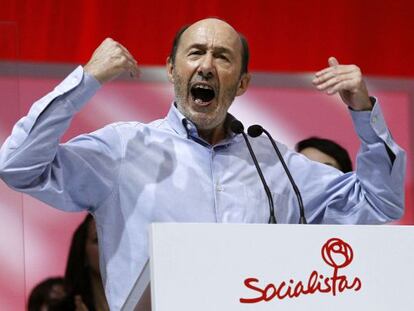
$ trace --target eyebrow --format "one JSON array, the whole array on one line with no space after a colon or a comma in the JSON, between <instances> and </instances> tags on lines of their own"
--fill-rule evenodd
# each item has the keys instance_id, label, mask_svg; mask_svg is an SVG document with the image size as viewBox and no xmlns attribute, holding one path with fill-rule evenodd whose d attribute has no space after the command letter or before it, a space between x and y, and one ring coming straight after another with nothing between
<instances>
[{"instance_id":1,"label":"eyebrow","mask_svg":"<svg viewBox=\"0 0 414 311\"><path fill-rule=\"evenodd\" d=\"M227 48L223 46L218 46L214 47L213 51L217 53L226 53L231 55L233 54L231 49ZM207 49L207 45L205 44L196 43L191 45L190 45L187 50L189 50L193 48L199 49L204 50L202 49Z\"/></svg>"}]
</instances>

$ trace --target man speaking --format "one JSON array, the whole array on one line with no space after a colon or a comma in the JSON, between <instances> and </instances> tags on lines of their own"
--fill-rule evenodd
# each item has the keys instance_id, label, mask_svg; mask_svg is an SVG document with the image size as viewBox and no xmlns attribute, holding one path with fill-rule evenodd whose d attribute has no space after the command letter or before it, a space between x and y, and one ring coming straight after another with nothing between
<instances>
[{"instance_id":1,"label":"man speaking","mask_svg":"<svg viewBox=\"0 0 414 311\"><path fill-rule=\"evenodd\" d=\"M124 46L108 38L97 49L85 67L79 67L51 92L33 105L28 114L17 123L0 151L1 178L12 188L31 195L57 208L67 211L89 211L96 219L100 250L100 263L107 297L112 311L120 309L140 272L148 256L147 226L152 222L177 222L266 223L269 217L266 195L242 136L231 132L228 125L232 118L227 112L236 96L240 96L247 90L250 79L248 68L249 53L246 39L225 22L218 19L204 19L179 31L166 65L169 81L174 85L175 99L166 118L146 124L135 122L114 123L90 134L80 136L64 144L58 143L74 116L102 85L125 71L135 76L138 71L137 63ZM353 65L339 65L335 58L329 58L329 67L316 73L313 83L318 90L331 94L339 93L344 103L349 106L355 129L361 141L361 149L358 155L356 172L344 174L333 168L311 161L277 143L303 197L306 217L310 223L382 223L399 218L403 214L405 155L393 140L386 126L377 100L369 96L359 68ZM275 206L275 215L278 223L298 223L299 215L296 198L288 179L267 138L260 136L250 140L268 184Z\"/></svg>"}]
</instances>

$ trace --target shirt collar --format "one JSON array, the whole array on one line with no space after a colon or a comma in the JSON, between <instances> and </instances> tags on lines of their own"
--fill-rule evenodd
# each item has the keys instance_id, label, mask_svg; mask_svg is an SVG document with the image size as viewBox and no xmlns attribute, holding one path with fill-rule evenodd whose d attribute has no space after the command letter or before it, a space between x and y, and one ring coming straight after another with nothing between
<instances>
[{"instance_id":1,"label":"shirt collar","mask_svg":"<svg viewBox=\"0 0 414 311\"><path fill-rule=\"evenodd\" d=\"M203 140L198 134L197 128L193 122L185 117L178 109L175 102L173 102L167 115L167 120L171 127L175 132L181 136L187 137L188 139L192 138L198 140ZM238 140L242 135L235 134L230 130L228 130L227 137L216 145L228 145L233 142ZM228 125L235 117L228 112L225 123L225 127L228 128Z\"/></svg>"}]
</instances>

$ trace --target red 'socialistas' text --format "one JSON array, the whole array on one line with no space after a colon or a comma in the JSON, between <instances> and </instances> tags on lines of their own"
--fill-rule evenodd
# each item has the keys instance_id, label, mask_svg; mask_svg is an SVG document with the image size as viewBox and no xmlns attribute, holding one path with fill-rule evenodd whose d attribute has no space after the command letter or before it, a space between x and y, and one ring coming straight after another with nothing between
<instances>
[{"instance_id":1,"label":"red 'socialistas' text","mask_svg":"<svg viewBox=\"0 0 414 311\"><path fill-rule=\"evenodd\" d=\"M332 238L325 243L321 250L322 257L326 264L333 268L333 273L329 276L323 275L317 271L312 271L307 280L303 280L296 281L293 279L276 284L272 284L260 285L259 279L251 277L245 279L244 284L247 288L253 291L251 298L240 298L240 303L252 303L267 302L273 299L284 300L282 299L296 298L302 295L311 295L319 293L336 295L347 290L359 291L363 285L361 281L357 276L351 279L346 276L341 274L339 270L349 265L353 259L353 252L351 246L342 240L337 238Z\"/></svg>"}]
</instances>

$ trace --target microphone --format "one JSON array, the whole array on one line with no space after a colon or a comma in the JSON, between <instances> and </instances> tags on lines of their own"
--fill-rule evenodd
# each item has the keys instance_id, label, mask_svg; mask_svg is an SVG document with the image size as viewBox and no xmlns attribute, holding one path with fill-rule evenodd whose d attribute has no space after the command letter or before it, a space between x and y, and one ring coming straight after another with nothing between
<instances>
[{"instance_id":1,"label":"microphone","mask_svg":"<svg viewBox=\"0 0 414 311\"><path fill-rule=\"evenodd\" d=\"M249 152L251 156L262 183L267 196L269 205L270 215L268 222L270 224L275 224L277 223L274 211L274 205L272 196L269 188L266 182L261 169L259 165L250 143L246 134L244 131L244 127L242 123L236 119L233 119L230 124L230 128L234 134L242 134L248 148Z\"/></svg>"},{"instance_id":2,"label":"microphone","mask_svg":"<svg viewBox=\"0 0 414 311\"><path fill-rule=\"evenodd\" d=\"M253 125L248 128L248 132L249 136L253 137L257 137L264 133L266 134L270 141L288 177L296 195L299 207L300 215L299 224L308 224L305 216L304 207L301 195L299 190L280 152L280 151L269 132L259 125Z\"/></svg>"}]
</instances>

